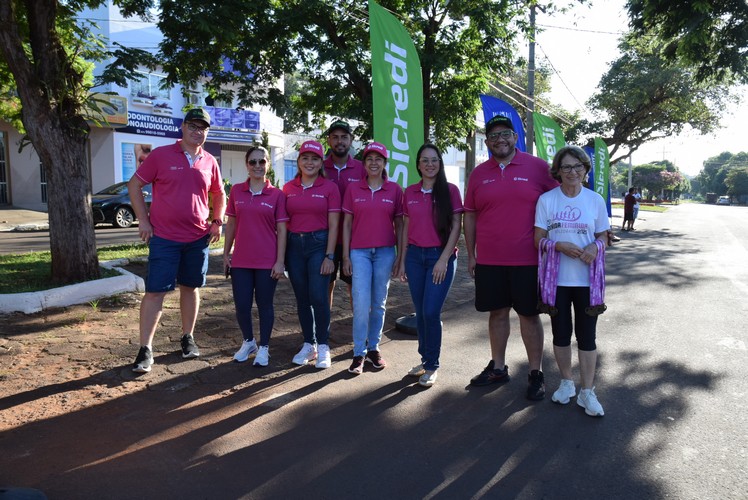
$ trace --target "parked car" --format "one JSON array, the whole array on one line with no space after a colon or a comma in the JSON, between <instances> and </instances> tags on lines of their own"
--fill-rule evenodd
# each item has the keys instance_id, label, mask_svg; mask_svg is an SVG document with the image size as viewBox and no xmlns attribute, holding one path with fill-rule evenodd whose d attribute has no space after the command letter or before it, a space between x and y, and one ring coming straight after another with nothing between
<instances>
[{"instance_id":1,"label":"parked car","mask_svg":"<svg viewBox=\"0 0 748 500\"><path fill-rule=\"evenodd\" d=\"M716 204L719 205L729 205L731 204L730 197L728 196L720 196L717 201Z\"/></svg>"},{"instance_id":2,"label":"parked car","mask_svg":"<svg viewBox=\"0 0 748 500\"><path fill-rule=\"evenodd\" d=\"M94 223L111 223L116 227L125 228L130 227L136 219L135 213L131 205L128 191L127 182L120 182L104 189L93 195L92 200L92 207ZM151 185L146 185L142 189L146 204L149 208L151 201Z\"/></svg>"}]
</instances>

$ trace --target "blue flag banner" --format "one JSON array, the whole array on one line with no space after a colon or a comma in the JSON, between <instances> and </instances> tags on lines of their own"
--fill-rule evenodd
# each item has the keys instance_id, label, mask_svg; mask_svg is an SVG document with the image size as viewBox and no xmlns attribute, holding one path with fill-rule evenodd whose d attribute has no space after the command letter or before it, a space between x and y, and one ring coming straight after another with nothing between
<instances>
[{"instance_id":1,"label":"blue flag banner","mask_svg":"<svg viewBox=\"0 0 748 500\"><path fill-rule=\"evenodd\" d=\"M588 181L588 188L595 191L595 186L596 172L599 172L598 167L596 164L596 160L595 149L592 147L586 146L583 148L590 158L592 165L592 169L589 174ZM611 194L610 188L610 184L608 182L607 189L607 196L604 196L608 213L608 217L612 217Z\"/></svg>"},{"instance_id":2,"label":"blue flag banner","mask_svg":"<svg viewBox=\"0 0 748 500\"><path fill-rule=\"evenodd\" d=\"M482 105L484 117L484 123L486 123L492 118L497 115L502 115L508 117L511 121L518 136L516 146L521 151L526 152L526 143L524 127L522 120L518 112L508 103L496 97L481 94L480 97Z\"/></svg>"}]
</instances>

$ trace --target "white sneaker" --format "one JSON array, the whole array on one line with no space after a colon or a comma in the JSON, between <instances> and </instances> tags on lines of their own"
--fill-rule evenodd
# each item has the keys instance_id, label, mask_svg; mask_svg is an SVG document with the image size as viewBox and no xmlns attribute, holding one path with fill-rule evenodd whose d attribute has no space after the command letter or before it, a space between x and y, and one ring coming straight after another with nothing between
<instances>
[{"instance_id":1,"label":"white sneaker","mask_svg":"<svg viewBox=\"0 0 748 500\"><path fill-rule=\"evenodd\" d=\"M407 375L413 377L420 377L426 373L426 371L423 366L423 364L419 364L410 369Z\"/></svg>"},{"instance_id":2,"label":"white sneaker","mask_svg":"<svg viewBox=\"0 0 748 500\"><path fill-rule=\"evenodd\" d=\"M292 362L297 365L303 366L314 360L317 356L317 350L316 346L309 343L304 343L302 347L298 353L294 356Z\"/></svg>"},{"instance_id":3,"label":"white sneaker","mask_svg":"<svg viewBox=\"0 0 748 500\"><path fill-rule=\"evenodd\" d=\"M329 346L325 344L319 344L317 352L317 358L315 366L318 369L323 369L330 368L331 364L331 358Z\"/></svg>"},{"instance_id":4,"label":"white sneaker","mask_svg":"<svg viewBox=\"0 0 748 500\"><path fill-rule=\"evenodd\" d=\"M269 362L269 346L260 346L259 350L255 358L253 365L256 366L267 366Z\"/></svg>"},{"instance_id":5,"label":"white sneaker","mask_svg":"<svg viewBox=\"0 0 748 500\"><path fill-rule=\"evenodd\" d=\"M582 389L577 398L577 404L581 407L585 409L585 413L590 416L596 417L605 415L602 407L598 400L593 388L591 389Z\"/></svg>"},{"instance_id":6,"label":"white sneaker","mask_svg":"<svg viewBox=\"0 0 748 500\"><path fill-rule=\"evenodd\" d=\"M431 387L435 382L437 378L437 370L426 370L424 374L420 377L418 382L420 386L427 387Z\"/></svg>"},{"instance_id":7,"label":"white sneaker","mask_svg":"<svg viewBox=\"0 0 748 500\"><path fill-rule=\"evenodd\" d=\"M239 350L235 354L233 359L238 362L245 362L248 360L249 356L257 352L258 348L254 340L244 340Z\"/></svg>"},{"instance_id":8,"label":"white sneaker","mask_svg":"<svg viewBox=\"0 0 748 500\"><path fill-rule=\"evenodd\" d=\"M552 397L552 401L564 405L569 403L571 398L576 397L576 391L574 383L572 380L565 379L561 379L560 385L558 389L553 393Z\"/></svg>"}]
</instances>

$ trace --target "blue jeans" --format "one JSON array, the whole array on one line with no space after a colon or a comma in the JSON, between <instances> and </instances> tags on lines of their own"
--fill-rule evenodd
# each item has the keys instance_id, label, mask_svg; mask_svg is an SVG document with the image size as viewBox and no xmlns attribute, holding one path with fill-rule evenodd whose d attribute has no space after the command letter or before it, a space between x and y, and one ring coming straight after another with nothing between
<instances>
[{"instance_id":1,"label":"blue jeans","mask_svg":"<svg viewBox=\"0 0 748 500\"><path fill-rule=\"evenodd\" d=\"M396 256L395 247L376 247L378 248L352 249L350 255L352 269L353 329L354 356L363 356L369 351L379 350L379 344L384 323L388 290L392 269Z\"/></svg>"},{"instance_id":2,"label":"blue jeans","mask_svg":"<svg viewBox=\"0 0 748 500\"><path fill-rule=\"evenodd\" d=\"M409 288L415 309L418 338L418 350L425 370L435 370L439 368L439 360L442 337L441 311L454 279L456 264L456 257L453 253L448 262L447 271L444 281L437 285L433 283L433 269L442 252L442 248L436 247L420 247L413 245L409 245L405 261L405 271L408 278Z\"/></svg>"},{"instance_id":3,"label":"blue jeans","mask_svg":"<svg viewBox=\"0 0 748 500\"><path fill-rule=\"evenodd\" d=\"M274 322L274 306L273 301L277 280L271 278L271 269L231 268L231 279L237 320L243 335L244 340L253 340L252 309L253 300L256 299L259 317L260 339L259 346L268 346Z\"/></svg>"},{"instance_id":4,"label":"blue jeans","mask_svg":"<svg viewBox=\"0 0 748 500\"><path fill-rule=\"evenodd\" d=\"M330 331L330 310L328 294L329 276L320 274L321 266L325 257L328 235L327 229L308 233L289 233L286 255L286 266L296 299L299 320L305 342L312 344L327 344Z\"/></svg>"}]
</instances>

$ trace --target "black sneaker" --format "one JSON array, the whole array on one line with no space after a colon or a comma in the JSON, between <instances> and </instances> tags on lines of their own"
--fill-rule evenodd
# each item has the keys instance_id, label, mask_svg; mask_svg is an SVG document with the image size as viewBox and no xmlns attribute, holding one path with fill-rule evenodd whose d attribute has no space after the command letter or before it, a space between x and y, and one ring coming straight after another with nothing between
<instances>
[{"instance_id":1,"label":"black sneaker","mask_svg":"<svg viewBox=\"0 0 748 500\"><path fill-rule=\"evenodd\" d=\"M529 385L527 391L527 399L536 401L544 399L545 393L544 376L542 372L538 370L532 370L528 376Z\"/></svg>"},{"instance_id":2,"label":"black sneaker","mask_svg":"<svg viewBox=\"0 0 748 500\"><path fill-rule=\"evenodd\" d=\"M355 356L348 370L348 372L356 375L360 375L363 371L364 365L364 356Z\"/></svg>"},{"instance_id":3,"label":"black sneaker","mask_svg":"<svg viewBox=\"0 0 748 500\"><path fill-rule=\"evenodd\" d=\"M484 370L478 375L471 379L470 384L474 386L484 386L496 383L504 383L509 381L510 377L508 373L508 366L505 365L502 370L494 369L494 362L492 359Z\"/></svg>"},{"instance_id":4,"label":"black sneaker","mask_svg":"<svg viewBox=\"0 0 748 500\"><path fill-rule=\"evenodd\" d=\"M365 358L365 362L371 363L375 369L382 369L386 367L386 362L381 356L381 352L374 350L372 351L368 351Z\"/></svg>"},{"instance_id":5,"label":"black sneaker","mask_svg":"<svg viewBox=\"0 0 748 500\"><path fill-rule=\"evenodd\" d=\"M192 335L183 335L181 339L182 358L185 359L197 358L200 354L197 346Z\"/></svg>"},{"instance_id":6,"label":"black sneaker","mask_svg":"<svg viewBox=\"0 0 748 500\"><path fill-rule=\"evenodd\" d=\"M132 371L138 373L146 373L151 371L151 367L154 362L153 356L151 350L146 346L142 346L139 351L135 361L132 368Z\"/></svg>"}]
</instances>

